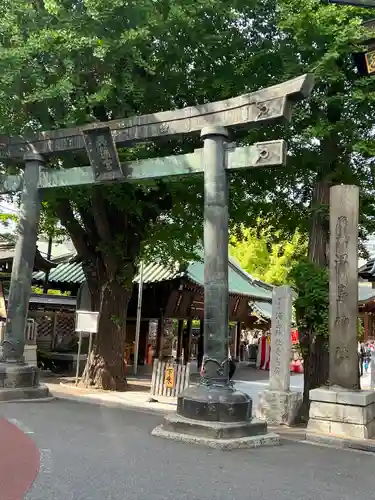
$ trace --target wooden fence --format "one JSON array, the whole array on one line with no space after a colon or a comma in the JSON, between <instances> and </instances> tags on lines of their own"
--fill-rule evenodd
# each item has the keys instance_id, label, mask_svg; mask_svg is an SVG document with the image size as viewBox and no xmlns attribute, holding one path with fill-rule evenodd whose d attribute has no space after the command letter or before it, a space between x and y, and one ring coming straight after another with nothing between
<instances>
[{"instance_id":1,"label":"wooden fence","mask_svg":"<svg viewBox=\"0 0 375 500\"><path fill-rule=\"evenodd\" d=\"M75 325L75 312L43 311L30 311L29 314L35 321L37 325L37 337L36 342L39 349L46 352L57 350L72 350L68 348L76 340Z\"/></svg>"},{"instance_id":2,"label":"wooden fence","mask_svg":"<svg viewBox=\"0 0 375 500\"><path fill-rule=\"evenodd\" d=\"M190 373L190 364L185 365L166 362L155 359L153 367L150 396L154 401L158 397L165 397L176 398L189 385Z\"/></svg>"},{"instance_id":3,"label":"wooden fence","mask_svg":"<svg viewBox=\"0 0 375 500\"><path fill-rule=\"evenodd\" d=\"M25 328L25 343L29 345L34 345L36 344L37 332L37 323L32 319L28 319ZM2 342L4 338L5 329L6 323L5 321L0 321L0 342Z\"/></svg>"}]
</instances>

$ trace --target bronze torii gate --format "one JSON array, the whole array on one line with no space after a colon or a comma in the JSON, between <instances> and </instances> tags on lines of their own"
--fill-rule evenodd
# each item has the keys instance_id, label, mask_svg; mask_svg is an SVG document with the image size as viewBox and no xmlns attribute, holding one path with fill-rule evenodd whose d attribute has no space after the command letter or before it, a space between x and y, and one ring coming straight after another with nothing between
<instances>
[{"instance_id":1,"label":"bronze torii gate","mask_svg":"<svg viewBox=\"0 0 375 500\"><path fill-rule=\"evenodd\" d=\"M230 99L182 109L100 123L93 123L80 127L43 132L28 136L0 137L0 161L23 160L25 164L24 176L1 176L0 181L0 193L22 191L17 241L8 300L8 314L0 367L0 400L45 396L47 392L38 382L37 369L24 364L24 333L27 316L41 202L42 189L67 186L116 182L140 182L147 179L204 173L205 204L204 208L205 258L205 355L220 364L227 359L228 291L228 194L226 170L281 165L285 163L286 149L284 141L270 141L239 148L227 144L227 127L237 129L291 118L292 104L310 94L313 84L311 75L305 75L278 85ZM117 154L117 147L125 147L140 141L154 140L158 138L199 134L204 138L204 148L189 154L121 163ZM44 168L44 157L85 149L91 164L87 167L57 170ZM229 388L227 369L210 371L208 362L206 378ZM188 407L180 404L182 414L191 412Z\"/></svg>"}]
</instances>

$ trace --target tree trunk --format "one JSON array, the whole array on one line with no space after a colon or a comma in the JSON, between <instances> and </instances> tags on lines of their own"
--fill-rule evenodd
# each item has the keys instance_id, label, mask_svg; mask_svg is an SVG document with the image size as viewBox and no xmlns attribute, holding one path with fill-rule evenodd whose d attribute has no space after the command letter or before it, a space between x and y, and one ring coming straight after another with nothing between
<instances>
[{"instance_id":1,"label":"tree trunk","mask_svg":"<svg viewBox=\"0 0 375 500\"><path fill-rule=\"evenodd\" d=\"M308 257L311 262L321 267L328 267L329 222L328 216L329 208L330 184L326 181L317 181L313 190L311 206L312 216L309 235Z\"/></svg>"},{"instance_id":2,"label":"tree trunk","mask_svg":"<svg viewBox=\"0 0 375 500\"><path fill-rule=\"evenodd\" d=\"M328 340L312 331L300 332L300 341L304 365L304 386L303 401L300 413L301 420L306 421L308 420L310 402L309 397L309 391L327 383L329 372ZM309 234L309 238L308 257L311 262L321 267L328 267L329 223L328 215L329 209L329 195L330 183L327 181L320 181L315 184L311 203L312 217Z\"/></svg>"},{"instance_id":3,"label":"tree trunk","mask_svg":"<svg viewBox=\"0 0 375 500\"><path fill-rule=\"evenodd\" d=\"M118 391L123 391L127 389L125 356L126 332L126 322L127 310L132 291L127 288L116 281L112 281L102 286L100 293L100 312L98 333L94 338L93 348L91 352L83 374L81 384L86 387L94 387L100 389Z\"/></svg>"},{"instance_id":4,"label":"tree trunk","mask_svg":"<svg viewBox=\"0 0 375 500\"><path fill-rule=\"evenodd\" d=\"M305 333L300 333L300 343L303 355L304 382L303 401L300 411L299 418L302 422L307 422L309 417L309 411L310 403L309 394L310 390L321 386L327 383L329 373L328 372L329 365L328 346L327 339L320 335L315 335L310 331Z\"/></svg>"}]
</instances>

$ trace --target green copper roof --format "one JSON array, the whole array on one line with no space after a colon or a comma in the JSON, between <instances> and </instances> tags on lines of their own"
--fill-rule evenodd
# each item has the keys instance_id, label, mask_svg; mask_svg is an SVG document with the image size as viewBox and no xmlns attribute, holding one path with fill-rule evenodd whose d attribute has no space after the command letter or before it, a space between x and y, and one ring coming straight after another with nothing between
<instances>
[{"instance_id":1,"label":"green copper roof","mask_svg":"<svg viewBox=\"0 0 375 500\"><path fill-rule=\"evenodd\" d=\"M254 311L262 316L263 318L271 320L272 316L272 303L262 302L255 301L252 305L253 305Z\"/></svg>"},{"instance_id":2,"label":"green copper roof","mask_svg":"<svg viewBox=\"0 0 375 500\"><path fill-rule=\"evenodd\" d=\"M261 301L271 302L272 298L272 287L264 283L254 279L243 270L230 258L228 265L229 287L231 295L241 295ZM190 281L200 286L203 286L204 280L204 262L196 261L191 263L183 271L178 265L170 266L165 266L158 263L152 263L144 266L144 270L143 279L144 283L153 283L171 280L184 277ZM80 263L62 263L49 272L49 282L56 285L67 284L80 284L86 280ZM33 275L33 282L43 283L45 275L44 272L35 272ZM139 272L134 279L135 284L139 282Z\"/></svg>"},{"instance_id":3,"label":"green copper roof","mask_svg":"<svg viewBox=\"0 0 375 500\"><path fill-rule=\"evenodd\" d=\"M258 285L252 280L240 272L233 261L229 260L228 265L228 276L230 293L237 295L242 295L256 298L261 300L270 301L272 300L272 292L265 289ZM189 265L186 274L189 279L199 285L203 286L204 282L204 266L203 262L194 262Z\"/></svg>"},{"instance_id":4,"label":"green copper roof","mask_svg":"<svg viewBox=\"0 0 375 500\"><path fill-rule=\"evenodd\" d=\"M358 300L360 304L360 305L364 305L367 302L375 299L375 289L371 288L373 287L367 283L360 283L358 287Z\"/></svg>"}]
</instances>

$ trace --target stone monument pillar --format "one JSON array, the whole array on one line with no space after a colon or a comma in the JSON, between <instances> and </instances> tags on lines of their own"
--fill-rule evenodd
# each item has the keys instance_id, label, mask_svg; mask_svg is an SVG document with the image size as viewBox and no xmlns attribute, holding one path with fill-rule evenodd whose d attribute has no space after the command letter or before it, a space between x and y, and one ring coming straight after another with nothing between
<instances>
[{"instance_id":1,"label":"stone monument pillar","mask_svg":"<svg viewBox=\"0 0 375 500\"><path fill-rule=\"evenodd\" d=\"M370 387L373 391L375 388L375 352L373 351L371 356L370 371Z\"/></svg>"},{"instance_id":2,"label":"stone monument pillar","mask_svg":"<svg viewBox=\"0 0 375 500\"><path fill-rule=\"evenodd\" d=\"M320 434L348 438L370 438L375 436L375 391L361 391L358 382L357 323L358 311L358 230L359 208L359 187L349 185L336 185L330 189L330 232L329 255L329 350L329 386L316 389L310 391L311 402L308 429L309 435Z\"/></svg>"},{"instance_id":3,"label":"stone monument pillar","mask_svg":"<svg viewBox=\"0 0 375 500\"><path fill-rule=\"evenodd\" d=\"M336 386L350 390L359 389L358 372L357 326L358 316L358 228L359 206L359 187L338 185L331 188L330 220L329 281L329 348L330 352L329 363L329 381L331 386Z\"/></svg>"},{"instance_id":4,"label":"stone monument pillar","mask_svg":"<svg viewBox=\"0 0 375 500\"><path fill-rule=\"evenodd\" d=\"M2 346L2 361L0 365L0 400L12 400L44 397L48 395L48 389L39 385L38 369L34 366L24 364L25 330L28 312L28 307L31 290L31 282L34 263L37 239L37 231L41 204L40 195L38 189L39 173L43 163L43 159L39 154L31 153L25 153L25 167L21 200L17 239L12 270L11 283L8 300L6 329Z\"/></svg>"},{"instance_id":5,"label":"stone monument pillar","mask_svg":"<svg viewBox=\"0 0 375 500\"><path fill-rule=\"evenodd\" d=\"M290 369L292 348L291 337L292 305L292 289L288 286L274 287L272 302L271 345L269 388L261 394L257 408L257 417L265 420L270 424L276 425L292 423L294 419L298 406L302 399L302 394L298 392L290 392Z\"/></svg>"}]
</instances>

